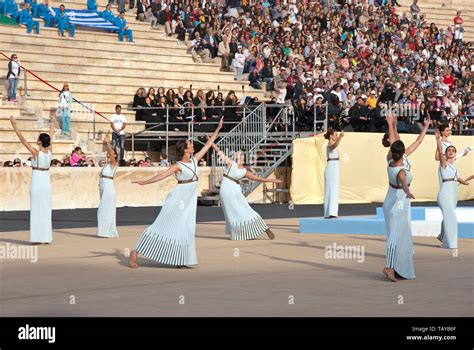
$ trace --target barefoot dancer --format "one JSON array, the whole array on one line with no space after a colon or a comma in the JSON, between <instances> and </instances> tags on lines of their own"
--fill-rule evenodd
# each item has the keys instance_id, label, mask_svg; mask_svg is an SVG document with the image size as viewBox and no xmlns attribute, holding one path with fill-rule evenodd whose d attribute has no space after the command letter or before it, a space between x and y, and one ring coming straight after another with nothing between
<instances>
[{"instance_id":1,"label":"barefoot dancer","mask_svg":"<svg viewBox=\"0 0 474 350\"><path fill-rule=\"evenodd\" d=\"M137 262L138 254L166 265L173 265L179 268L197 264L195 245L195 237L198 179L199 173L198 162L203 157L219 134L223 124L222 118L217 128L212 136L201 150L194 156L194 146L189 140L181 140L176 145L177 156L180 160L166 171L144 181L133 181L141 185L146 185L160 181L174 174L178 181L178 185L167 197L159 214L154 223L145 230L139 239L134 251L130 254L130 267L134 268L138 267Z\"/></svg>"},{"instance_id":2,"label":"barefoot dancer","mask_svg":"<svg viewBox=\"0 0 474 350\"><path fill-rule=\"evenodd\" d=\"M119 237L116 226L116 193L113 179L117 169L117 165L116 154L111 146L108 138L104 138L104 143L107 148L107 161L100 173L99 187L100 191L100 201L97 213L98 223L98 237L112 238Z\"/></svg>"},{"instance_id":3,"label":"barefoot dancer","mask_svg":"<svg viewBox=\"0 0 474 350\"><path fill-rule=\"evenodd\" d=\"M51 203L52 199L51 190L51 182L49 170L52 156L52 139L54 136L54 116L51 116L50 123L50 134L41 133L36 142L38 149L31 145L17 127L17 120L11 115L10 121L20 141L31 153L33 157L32 162L32 174L30 184L30 242L33 244L48 244L52 242L52 214Z\"/></svg>"},{"instance_id":4,"label":"barefoot dancer","mask_svg":"<svg viewBox=\"0 0 474 350\"><path fill-rule=\"evenodd\" d=\"M329 128L323 137L329 141L326 149L327 161L327 165L324 174L324 218L337 218L338 214L339 194L339 153L337 148L344 134L343 130L338 136L336 131Z\"/></svg>"},{"instance_id":5,"label":"barefoot dancer","mask_svg":"<svg viewBox=\"0 0 474 350\"><path fill-rule=\"evenodd\" d=\"M438 157L440 164L438 173L441 177L441 186L437 198L438 204L440 207L443 215L443 219L441 228L441 232L438 238L442 243L442 248L449 248L454 249L458 248L457 241L458 241L456 209L458 197L458 183L465 185L469 185L469 183L458 176L454 163L456 159L456 148L452 145L448 145L444 151L441 129L435 131L438 149Z\"/></svg>"},{"instance_id":6,"label":"barefoot dancer","mask_svg":"<svg viewBox=\"0 0 474 350\"><path fill-rule=\"evenodd\" d=\"M283 181L276 179L265 179L254 175L243 166L243 152L236 152L237 163L229 158L213 142L212 146L218 155L226 165L223 176L220 191L220 198L226 222L225 227L225 233L229 236L231 240L251 240L256 238L266 232L268 237L273 240L275 236L265 223L259 214L253 210L242 193L240 183L240 179L247 178L254 181L280 183Z\"/></svg>"},{"instance_id":7,"label":"barefoot dancer","mask_svg":"<svg viewBox=\"0 0 474 350\"><path fill-rule=\"evenodd\" d=\"M396 132L396 118L388 114L387 121L389 128L389 140L391 144L390 149L387 169L389 181L389 188L383 206L386 229L387 240L386 247L386 264L383 270L385 274L391 281L396 282L397 280L395 273L406 279L415 279L415 274L413 264L413 252L411 228L411 208L410 199L414 198L409 189L412 178L410 171L411 167L407 157L416 150L423 140L431 121L427 118L424 123L424 127L421 133L413 144L405 150L404 144L401 140L397 140L398 135Z\"/></svg>"}]
</instances>

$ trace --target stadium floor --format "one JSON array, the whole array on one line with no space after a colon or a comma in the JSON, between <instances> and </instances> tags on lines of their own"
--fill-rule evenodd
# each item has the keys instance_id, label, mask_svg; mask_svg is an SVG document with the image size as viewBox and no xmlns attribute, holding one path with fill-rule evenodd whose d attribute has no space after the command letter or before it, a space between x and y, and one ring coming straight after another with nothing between
<instances>
[{"instance_id":1,"label":"stadium floor","mask_svg":"<svg viewBox=\"0 0 474 350\"><path fill-rule=\"evenodd\" d=\"M54 241L50 246L37 246L37 263L24 259L3 259L1 265L0 316L315 316L472 316L474 240L459 239L459 256L455 257L451 251L439 248L439 243L434 237L414 237L416 280L408 280L395 283L387 282L381 272L385 261L385 238L380 236L336 235L299 235L298 230L298 217L322 214L320 206L298 206L292 211L285 206L256 206L277 235L273 242L264 237L251 241L230 241L224 235L220 208L199 207L196 242L199 265L191 269L179 270L159 265L151 261L139 258L140 269L129 269L126 252L133 248L140 233L156 217L156 208L119 208L119 239L101 239L96 237L95 210L58 211L54 213ZM17 228L24 225L26 212L2 214L2 223L8 223L9 231L0 233L0 245L17 246L28 242L28 230ZM350 246L364 250L361 256L338 258L327 256L328 247ZM341 206L342 214L360 215L373 213L376 205Z\"/></svg>"}]
</instances>

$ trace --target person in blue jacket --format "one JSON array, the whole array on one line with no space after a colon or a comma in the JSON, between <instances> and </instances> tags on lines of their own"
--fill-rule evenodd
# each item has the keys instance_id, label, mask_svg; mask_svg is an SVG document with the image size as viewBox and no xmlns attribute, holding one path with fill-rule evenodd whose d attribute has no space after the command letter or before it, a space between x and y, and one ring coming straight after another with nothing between
<instances>
[{"instance_id":1,"label":"person in blue jacket","mask_svg":"<svg viewBox=\"0 0 474 350\"><path fill-rule=\"evenodd\" d=\"M114 16L111 9L111 3L108 3L105 10L101 12L99 12L99 15L105 20L112 23L114 22Z\"/></svg>"},{"instance_id":2,"label":"person in blue jacket","mask_svg":"<svg viewBox=\"0 0 474 350\"><path fill-rule=\"evenodd\" d=\"M65 11L65 7L62 3L60 6L59 12L56 13L55 20L56 24L59 29L61 35L64 36L64 30L69 29L70 35L70 37L74 37L75 29L75 25L70 23L70 21L69 17L66 13Z\"/></svg>"},{"instance_id":3,"label":"person in blue jacket","mask_svg":"<svg viewBox=\"0 0 474 350\"><path fill-rule=\"evenodd\" d=\"M119 39L122 43L124 40L124 36L127 35L129 40L129 42L133 42L133 35L132 30L130 30L126 24L125 13L123 10L122 12L120 12L119 16L115 17L114 21L114 25L118 27L119 29Z\"/></svg>"},{"instance_id":4,"label":"person in blue jacket","mask_svg":"<svg viewBox=\"0 0 474 350\"><path fill-rule=\"evenodd\" d=\"M31 12L34 18L38 17L37 16L38 6L38 4L36 0L25 0L24 3L25 4L29 3L30 4Z\"/></svg>"},{"instance_id":5,"label":"person in blue jacket","mask_svg":"<svg viewBox=\"0 0 474 350\"><path fill-rule=\"evenodd\" d=\"M19 21L20 25L25 25L27 28L27 33L31 33L33 29L34 26L35 29L35 33L39 35L39 29L40 23L37 21L33 20L33 16L31 12L31 8L30 3L26 3L20 14Z\"/></svg>"},{"instance_id":6,"label":"person in blue jacket","mask_svg":"<svg viewBox=\"0 0 474 350\"><path fill-rule=\"evenodd\" d=\"M49 5L49 0L44 0L44 3L38 5L38 17L44 20L45 24L45 27L53 27L54 17L52 13L52 9Z\"/></svg>"},{"instance_id":7,"label":"person in blue jacket","mask_svg":"<svg viewBox=\"0 0 474 350\"><path fill-rule=\"evenodd\" d=\"M4 13L2 14L9 15L13 20L18 21L20 13L19 12L17 2L16 4L15 0L5 0L4 9Z\"/></svg>"},{"instance_id":8,"label":"person in blue jacket","mask_svg":"<svg viewBox=\"0 0 474 350\"><path fill-rule=\"evenodd\" d=\"M97 9L96 0L87 0L87 9L90 11L97 11Z\"/></svg>"}]
</instances>

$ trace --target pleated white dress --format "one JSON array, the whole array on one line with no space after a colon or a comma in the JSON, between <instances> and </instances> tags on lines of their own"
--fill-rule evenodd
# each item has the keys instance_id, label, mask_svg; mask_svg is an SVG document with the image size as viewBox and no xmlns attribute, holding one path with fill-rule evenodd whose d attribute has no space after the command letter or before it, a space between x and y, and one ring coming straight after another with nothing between
<instances>
[{"instance_id":1,"label":"pleated white dress","mask_svg":"<svg viewBox=\"0 0 474 350\"><path fill-rule=\"evenodd\" d=\"M52 232L52 197L50 173L49 170L35 170L35 168L49 169L52 157L52 153L49 151L46 153L39 151L38 155L32 159L32 174L30 184L30 242L43 243L49 243L53 241Z\"/></svg>"},{"instance_id":2,"label":"pleated white dress","mask_svg":"<svg viewBox=\"0 0 474 350\"><path fill-rule=\"evenodd\" d=\"M118 166L112 167L108 162L102 169L100 173L99 187L100 197L100 201L97 212L98 226L98 236L101 237L112 238L119 237L116 226L116 193L113 179Z\"/></svg>"},{"instance_id":3,"label":"pleated white dress","mask_svg":"<svg viewBox=\"0 0 474 350\"><path fill-rule=\"evenodd\" d=\"M411 204L410 200L402 189L397 177L398 174L403 168L406 172L407 183L410 184L412 180L412 176L409 170L409 163L406 157L404 157L404 165L399 167L391 167L392 159L387 167L389 183L395 187L390 186L384 201L383 207L386 226L386 268L392 268L402 277L406 279L412 279L416 278L414 270L413 259L413 249L411 225Z\"/></svg>"},{"instance_id":4,"label":"pleated white dress","mask_svg":"<svg viewBox=\"0 0 474 350\"><path fill-rule=\"evenodd\" d=\"M178 184L174 190L169 193L159 214L153 224L146 229L142 234L135 248L137 252L145 257L166 265L197 265L197 259L195 245L196 214L197 206L197 196L199 169L193 157L189 163L177 162L180 167L181 172L175 176L178 180ZM189 181L194 180L191 182L179 184L179 181Z\"/></svg>"},{"instance_id":5,"label":"pleated white dress","mask_svg":"<svg viewBox=\"0 0 474 350\"><path fill-rule=\"evenodd\" d=\"M331 152L329 145L326 149L327 161L327 165L324 174L324 217L334 216L338 217L339 195L339 153L337 149L333 149Z\"/></svg>"},{"instance_id":6,"label":"pleated white dress","mask_svg":"<svg viewBox=\"0 0 474 350\"><path fill-rule=\"evenodd\" d=\"M245 168L239 169L237 163L232 162L230 166L225 168L224 174L227 175L222 178L220 193L220 198L225 218L225 233L229 236L231 240L253 240L264 233L269 228L258 213L251 208L242 192L240 184L233 180L238 181L245 177L247 171Z\"/></svg>"},{"instance_id":7,"label":"pleated white dress","mask_svg":"<svg viewBox=\"0 0 474 350\"><path fill-rule=\"evenodd\" d=\"M439 167L439 172L442 177L441 187L437 197L437 202L441 209L443 215L443 219L441 227L441 232L438 238L442 243L442 247L445 248L456 249L458 246L458 242L456 209L458 198L458 192L457 171L453 164L447 164L446 168Z\"/></svg>"}]
</instances>

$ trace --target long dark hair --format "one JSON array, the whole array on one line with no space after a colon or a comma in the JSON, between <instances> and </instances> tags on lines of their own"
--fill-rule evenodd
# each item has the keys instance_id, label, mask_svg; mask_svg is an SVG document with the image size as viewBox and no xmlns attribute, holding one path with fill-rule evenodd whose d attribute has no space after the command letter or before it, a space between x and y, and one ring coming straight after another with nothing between
<instances>
[{"instance_id":1,"label":"long dark hair","mask_svg":"<svg viewBox=\"0 0 474 350\"><path fill-rule=\"evenodd\" d=\"M185 151L187 148L187 144L188 140L181 140L176 143L176 152L177 158L178 160L182 159L185 153Z\"/></svg>"}]
</instances>

